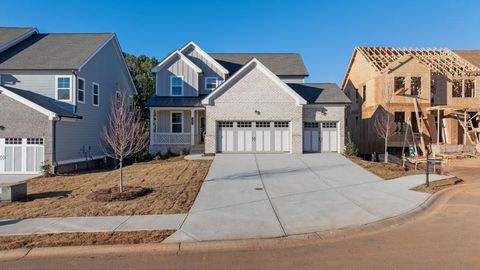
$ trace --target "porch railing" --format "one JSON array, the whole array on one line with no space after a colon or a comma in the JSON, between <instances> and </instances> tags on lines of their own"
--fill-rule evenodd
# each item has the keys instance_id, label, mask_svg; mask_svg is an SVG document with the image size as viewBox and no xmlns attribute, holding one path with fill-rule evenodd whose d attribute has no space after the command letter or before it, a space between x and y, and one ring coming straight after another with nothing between
<instances>
[{"instance_id":1,"label":"porch railing","mask_svg":"<svg viewBox=\"0 0 480 270\"><path fill-rule=\"evenodd\" d=\"M154 132L152 135L153 140L152 144L191 144L191 133L162 133Z\"/></svg>"}]
</instances>

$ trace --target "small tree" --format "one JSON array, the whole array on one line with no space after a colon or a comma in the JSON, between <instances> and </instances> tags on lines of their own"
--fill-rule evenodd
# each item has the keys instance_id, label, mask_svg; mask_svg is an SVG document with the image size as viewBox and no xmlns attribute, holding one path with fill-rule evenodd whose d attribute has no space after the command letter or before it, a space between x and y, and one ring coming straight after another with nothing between
<instances>
[{"instance_id":1,"label":"small tree","mask_svg":"<svg viewBox=\"0 0 480 270\"><path fill-rule=\"evenodd\" d=\"M396 131L396 124L395 124L393 116L388 112L384 110L379 110L378 114L375 117L374 128L378 136L384 140L384 154L385 152L384 162L387 163L388 161L388 143L389 137L393 135Z\"/></svg>"},{"instance_id":2,"label":"small tree","mask_svg":"<svg viewBox=\"0 0 480 270\"><path fill-rule=\"evenodd\" d=\"M354 142L352 141L351 136L349 131L347 134L347 141L346 139L344 154L348 156L357 156L358 154L358 148Z\"/></svg>"},{"instance_id":3,"label":"small tree","mask_svg":"<svg viewBox=\"0 0 480 270\"><path fill-rule=\"evenodd\" d=\"M148 143L148 138L144 122L140 120L139 115L134 113L131 109L128 98L124 93L118 93L112 98L111 105L111 111L109 115L109 120L108 125L103 127L102 134L102 138L106 145L105 145L104 150L105 154L119 161L120 174L119 177L119 192L123 192L123 163L125 159L141 151L147 147Z\"/></svg>"}]
</instances>

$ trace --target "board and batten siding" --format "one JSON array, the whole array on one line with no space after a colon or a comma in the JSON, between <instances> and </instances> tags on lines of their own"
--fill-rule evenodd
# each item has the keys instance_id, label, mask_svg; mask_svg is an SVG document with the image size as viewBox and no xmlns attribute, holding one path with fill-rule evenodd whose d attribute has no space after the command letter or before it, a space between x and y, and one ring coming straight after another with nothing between
<instances>
[{"instance_id":1,"label":"board and batten siding","mask_svg":"<svg viewBox=\"0 0 480 270\"><path fill-rule=\"evenodd\" d=\"M170 60L168 64L163 68L156 73L156 92L157 96L170 96L170 76L183 76L184 85L183 88L183 96L198 96L199 74L189 65L185 61L181 59L177 56Z\"/></svg>"},{"instance_id":2,"label":"board and batten siding","mask_svg":"<svg viewBox=\"0 0 480 270\"><path fill-rule=\"evenodd\" d=\"M163 111L163 110L157 112L156 124L157 130L155 131L162 133L170 133L171 131L171 112L183 112L183 133L190 133L191 129L191 119L192 119L190 110L181 110Z\"/></svg>"},{"instance_id":3,"label":"board and batten siding","mask_svg":"<svg viewBox=\"0 0 480 270\"><path fill-rule=\"evenodd\" d=\"M101 145L103 143L101 137L101 132L103 128L107 123L109 114L111 109L111 102L117 90L122 91L127 91L128 95L133 95L134 90L130 88L129 79L123 67L122 59L118 57L113 41L108 42L78 73L78 77L85 79L85 103L77 102L77 114L84 118L73 122L61 121L57 123L56 130L56 138L57 160L64 161L102 156L104 155ZM93 105L93 82L98 83L100 87L99 93L99 107Z\"/></svg>"},{"instance_id":4,"label":"board and batten siding","mask_svg":"<svg viewBox=\"0 0 480 270\"><path fill-rule=\"evenodd\" d=\"M199 85L199 89L201 94L207 94L211 92L211 90L205 90L205 77L217 77L219 81L218 84L224 81L226 75L220 70L210 61L205 58L200 54L198 52L195 48L192 47L187 50L184 53L189 59L203 71L202 76L200 76Z\"/></svg>"}]
</instances>

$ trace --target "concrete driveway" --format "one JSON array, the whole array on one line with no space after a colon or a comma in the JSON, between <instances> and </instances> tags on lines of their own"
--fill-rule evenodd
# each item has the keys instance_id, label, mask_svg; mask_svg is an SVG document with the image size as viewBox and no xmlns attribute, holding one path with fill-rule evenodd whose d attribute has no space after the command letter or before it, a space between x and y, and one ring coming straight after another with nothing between
<instances>
[{"instance_id":1,"label":"concrete driveway","mask_svg":"<svg viewBox=\"0 0 480 270\"><path fill-rule=\"evenodd\" d=\"M335 229L365 224L401 214L416 208L431 195L408 190L424 182L424 175L412 176L386 181L357 165L339 154L306 154L302 155L282 154L218 154L215 159L195 202L179 230L169 238L166 242L259 238L275 237ZM433 175L432 180L440 179L445 177Z\"/></svg>"}]
</instances>

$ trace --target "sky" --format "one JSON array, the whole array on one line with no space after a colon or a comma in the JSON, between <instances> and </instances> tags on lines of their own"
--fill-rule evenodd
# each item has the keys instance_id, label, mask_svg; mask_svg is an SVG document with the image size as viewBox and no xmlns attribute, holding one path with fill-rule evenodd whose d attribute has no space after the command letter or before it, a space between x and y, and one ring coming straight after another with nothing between
<instances>
[{"instance_id":1,"label":"sky","mask_svg":"<svg viewBox=\"0 0 480 270\"><path fill-rule=\"evenodd\" d=\"M192 40L208 52L297 52L301 54L310 74L306 82L341 82L353 51L356 46L384 46L418 48L480 49L480 1L455 0L379 1L341 1L261 0L213 1L191 0L149 1L99 1L84 0L78 1L43 1L2 0L0 7L0 26L35 26L43 33L94 32L116 32L124 52L136 55L143 54L160 59Z\"/></svg>"}]
</instances>

